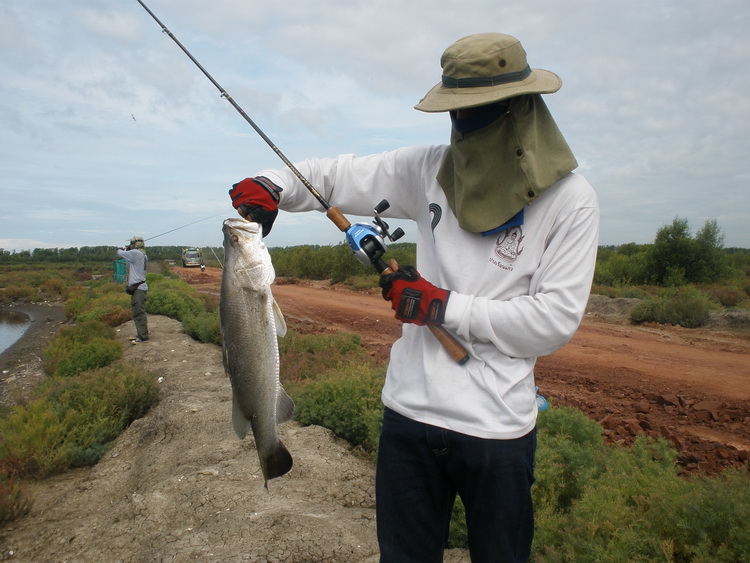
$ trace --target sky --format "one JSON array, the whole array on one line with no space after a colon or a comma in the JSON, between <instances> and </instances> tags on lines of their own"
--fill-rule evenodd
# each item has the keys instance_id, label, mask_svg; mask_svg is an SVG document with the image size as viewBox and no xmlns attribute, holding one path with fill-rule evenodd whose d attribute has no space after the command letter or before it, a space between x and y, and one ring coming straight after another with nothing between
<instances>
[{"instance_id":1,"label":"sky","mask_svg":"<svg viewBox=\"0 0 750 563\"><path fill-rule=\"evenodd\" d=\"M439 56L455 39L488 30L516 36L524 46L531 66L556 72L563 80L563 89L544 98L579 162L578 170L595 187L602 211L600 245L652 242L657 230L680 216L697 232L707 220L717 220L727 247L750 247L750 4L745 0L453 0L315 0L256 1L221 0L143 0L150 9L291 161L349 153L364 155L411 145L448 143L450 132L448 115L422 113L412 108L440 78ZM0 248L9 251L106 245L123 246L134 234L147 238L147 245L222 246L222 219L236 216L227 193L232 184L265 168L282 168L282 161L135 0L0 0ZM321 213L292 214L281 212L266 242L271 246L339 243L343 234ZM414 224L394 220L407 232L404 242L417 240ZM370 222L372 217L347 217L353 222Z\"/></svg>"}]
</instances>

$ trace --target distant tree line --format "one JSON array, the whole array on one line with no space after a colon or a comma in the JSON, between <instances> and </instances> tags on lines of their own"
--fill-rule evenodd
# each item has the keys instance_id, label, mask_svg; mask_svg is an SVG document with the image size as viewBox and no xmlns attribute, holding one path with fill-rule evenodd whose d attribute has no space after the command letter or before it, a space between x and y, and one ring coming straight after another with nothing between
<instances>
[{"instance_id":1,"label":"distant tree line","mask_svg":"<svg viewBox=\"0 0 750 563\"><path fill-rule=\"evenodd\" d=\"M653 285L664 287L676 287L692 284L712 284L724 282L731 279L746 281L750 272L750 250L737 248L723 249L724 237L716 220L708 220L696 234L692 236L687 219L676 217L671 224L659 228L652 244L639 245L634 243L599 248L594 284L616 287L628 286Z\"/></svg>"},{"instance_id":2,"label":"distant tree line","mask_svg":"<svg viewBox=\"0 0 750 563\"><path fill-rule=\"evenodd\" d=\"M84 247L60 248L39 248L31 250L13 251L0 248L0 264L49 263L83 263L106 262L118 259L115 246L82 246ZM172 260L177 261L181 260L182 246L147 246L147 253L150 260ZM207 263L213 256L212 249L204 246L203 253ZM213 249L220 258L222 255L223 249L219 247Z\"/></svg>"},{"instance_id":3,"label":"distant tree line","mask_svg":"<svg viewBox=\"0 0 750 563\"><path fill-rule=\"evenodd\" d=\"M676 217L673 222L658 229L653 243L647 244L628 243L615 246L599 246L594 284L613 287L642 286L677 287L693 284L716 284L730 281L750 289L750 249L724 248L724 237L716 219L708 220L693 236L686 218ZM353 277L373 275L374 269L355 260L347 244L343 243L336 245L306 245L269 248L278 276L312 279L330 279L334 282L340 282ZM117 259L115 246L85 246L78 248L35 249L30 251L9 251L0 249L0 264L53 263L80 263L109 262ZM396 243L389 245L385 259L395 258L400 264L416 264L416 245L412 243ZM183 246L147 246L147 253L151 261L163 260L180 262ZM223 247L203 247L203 258L208 265L219 265L218 260L223 261Z\"/></svg>"}]
</instances>

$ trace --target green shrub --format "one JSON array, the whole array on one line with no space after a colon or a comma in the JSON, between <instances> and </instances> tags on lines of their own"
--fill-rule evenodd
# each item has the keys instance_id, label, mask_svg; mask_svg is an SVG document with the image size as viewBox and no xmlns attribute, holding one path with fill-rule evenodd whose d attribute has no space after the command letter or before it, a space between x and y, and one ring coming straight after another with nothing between
<instances>
[{"instance_id":1,"label":"green shrub","mask_svg":"<svg viewBox=\"0 0 750 563\"><path fill-rule=\"evenodd\" d=\"M279 350L281 358L281 375L285 384L314 379L326 372L336 368L343 362L360 362L364 364L369 363L369 354L362 344L360 335L354 333L338 332L330 334L301 334L290 330L284 338L279 339Z\"/></svg>"},{"instance_id":2,"label":"green shrub","mask_svg":"<svg viewBox=\"0 0 750 563\"><path fill-rule=\"evenodd\" d=\"M220 300L220 296L215 294L209 294L200 292L196 294L203 302L203 306L207 312L218 312L219 308Z\"/></svg>"},{"instance_id":3,"label":"green shrub","mask_svg":"<svg viewBox=\"0 0 750 563\"><path fill-rule=\"evenodd\" d=\"M60 360L70 354L72 350L96 338L103 339L114 339L115 335L114 329L97 320L91 320L82 322L72 326L61 328L57 335L42 351L43 367L46 374L53 375Z\"/></svg>"},{"instance_id":4,"label":"green shrub","mask_svg":"<svg viewBox=\"0 0 750 563\"><path fill-rule=\"evenodd\" d=\"M71 320L79 316L88 302L89 298L85 291L80 288L75 289L70 291L67 298L64 302L65 318Z\"/></svg>"},{"instance_id":5,"label":"green shrub","mask_svg":"<svg viewBox=\"0 0 750 563\"><path fill-rule=\"evenodd\" d=\"M182 319L182 327L184 332L191 337L199 341L213 344L222 345L222 339L219 315L218 312L205 312L194 315L189 315Z\"/></svg>"},{"instance_id":6,"label":"green shrub","mask_svg":"<svg viewBox=\"0 0 750 563\"><path fill-rule=\"evenodd\" d=\"M41 290L44 295L50 298L59 298L65 295L68 285L65 280L58 278L52 278L43 282L41 286Z\"/></svg>"},{"instance_id":7,"label":"green shrub","mask_svg":"<svg viewBox=\"0 0 750 563\"><path fill-rule=\"evenodd\" d=\"M708 292L711 298L723 307L737 307L747 296L746 292L740 288L719 286L710 288Z\"/></svg>"},{"instance_id":8,"label":"green shrub","mask_svg":"<svg viewBox=\"0 0 750 563\"><path fill-rule=\"evenodd\" d=\"M329 280L333 283L341 283L353 278L363 278L378 279L371 277L374 270L371 266L360 263L353 255L349 247L345 242L337 245L324 246L308 245L270 249L274 267L278 276L307 279ZM397 243L389 245L385 259L395 258L398 263L405 265L415 265L416 259L416 245L412 243Z\"/></svg>"},{"instance_id":9,"label":"green shrub","mask_svg":"<svg viewBox=\"0 0 750 563\"><path fill-rule=\"evenodd\" d=\"M29 302L34 302L41 299L39 290L33 287L26 285L22 285L18 286L7 286L0 290L0 303Z\"/></svg>"},{"instance_id":10,"label":"green shrub","mask_svg":"<svg viewBox=\"0 0 750 563\"><path fill-rule=\"evenodd\" d=\"M69 318L82 322L96 320L113 327L118 326L131 318L130 296L125 293L121 285L108 282L100 282L90 289L85 296L77 295L73 301L81 300L75 307L75 313L73 313L74 305L70 306L71 313Z\"/></svg>"},{"instance_id":11,"label":"green shrub","mask_svg":"<svg viewBox=\"0 0 750 563\"><path fill-rule=\"evenodd\" d=\"M0 461L15 464L23 475L37 477L47 475L73 467L93 464L105 453L114 439L134 420L142 416L158 398L158 387L153 377L140 368L117 364L68 378L52 377L40 386L34 399L25 405L15 406L11 414L0 421L0 431L4 439L0 444Z\"/></svg>"},{"instance_id":12,"label":"green shrub","mask_svg":"<svg viewBox=\"0 0 750 563\"><path fill-rule=\"evenodd\" d=\"M750 531L746 525L750 512L750 477L745 469L727 471L718 478L702 477L685 479L678 476L675 460L677 453L669 442L640 436L630 448L602 443L599 425L575 410L554 407L539 415L539 446L537 451L536 482L533 491L536 515L536 532L534 540L534 560L539 561L653 561L730 562L747 560L750 553Z\"/></svg>"},{"instance_id":13,"label":"green shrub","mask_svg":"<svg viewBox=\"0 0 750 563\"><path fill-rule=\"evenodd\" d=\"M365 290L374 289L379 287L378 283L379 277L376 273L369 276L350 276L345 282L352 290Z\"/></svg>"},{"instance_id":14,"label":"green shrub","mask_svg":"<svg viewBox=\"0 0 750 563\"><path fill-rule=\"evenodd\" d=\"M69 377L80 373L86 371L106 366L121 358L123 352L121 344L115 341L101 338L94 338L88 342L81 344L72 345L60 359L54 373L59 376L64 377Z\"/></svg>"},{"instance_id":15,"label":"green shrub","mask_svg":"<svg viewBox=\"0 0 750 563\"><path fill-rule=\"evenodd\" d=\"M0 465L0 526L23 516L27 514L31 507L31 497L26 487L20 482L16 476L17 472L16 468L10 467L8 463L4 463Z\"/></svg>"},{"instance_id":16,"label":"green shrub","mask_svg":"<svg viewBox=\"0 0 750 563\"><path fill-rule=\"evenodd\" d=\"M196 291L188 284L180 280L164 278L156 274L148 274L149 289L146 304L147 313L163 315L181 321L186 317L198 315L205 311L204 301L196 295Z\"/></svg>"},{"instance_id":17,"label":"green shrub","mask_svg":"<svg viewBox=\"0 0 750 563\"><path fill-rule=\"evenodd\" d=\"M539 449L537 456L535 498L538 502L550 507L555 511L567 511L582 494L590 479L603 472L604 443L601 433L601 426L576 409L568 407L557 407L544 412L538 417Z\"/></svg>"},{"instance_id":18,"label":"green shrub","mask_svg":"<svg viewBox=\"0 0 750 563\"><path fill-rule=\"evenodd\" d=\"M750 528L747 524L750 513L750 480L746 469L729 469L717 477L700 476L689 480L675 480L668 490L658 490L655 486L650 489L651 502L648 523L649 530L656 538L667 538L664 547L671 561L692 561L719 562L750 561Z\"/></svg>"},{"instance_id":19,"label":"green shrub","mask_svg":"<svg viewBox=\"0 0 750 563\"><path fill-rule=\"evenodd\" d=\"M448 541L446 547L451 548L468 548L468 530L466 522L465 508L460 497L456 496L451 516Z\"/></svg>"},{"instance_id":20,"label":"green shrub","mask_svg":"<svg viewBox=\"0 0 750 563\"><path fill-rule=\"evenodd\" d=\"M355 364L346 364L303 386L294 396L296 407L295 419L305 425L320 425L330 429L338 436L369 452L374 452L377 446L382 420L382 405L380 401L380 393L384 379L384 369Z\"/></svg>"},{"instance_id":21,"label":"green shrub","mask_svg":"<svg viewBox=\"0 0 750 563\"><path fill-rule=\"evenodd\" d=\"M688 286L679 288L669 293L664 293L658 297L645 300L634 307L630 314L630 319L635 323L652 322L682 326L686 328L696 328L702 326L708 318L711 307L710 301L706 295L692 287Z\"/></svg>"},{"instance_id":22,"label":"green shrub","mask_svg":"<svg viewBox=\"0 0 750 563\"><path fill-rule=\"evenodd\" d=\"M597 261L594 279L594 284L618 287L632 285L636 285L645 283L648 277L648 266L645 252L641 251L630 254L618 253L610 254L606 260L601 259Z\"/></svg>"}]
</instances>

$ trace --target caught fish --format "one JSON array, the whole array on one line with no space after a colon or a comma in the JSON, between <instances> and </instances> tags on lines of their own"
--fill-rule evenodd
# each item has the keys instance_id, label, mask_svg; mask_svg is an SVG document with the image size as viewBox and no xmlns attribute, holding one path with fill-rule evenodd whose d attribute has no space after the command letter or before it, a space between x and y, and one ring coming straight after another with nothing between
<instances>
[{"instance_id":1,"label":"caught fish","mask_svg":"<svg viewBox=\"0 0 750 563\"><path fill-rule=\"evenodd\" d=\"M279 358L277 337L286 334L286 325L280 310L272 295L271 285L275 278L275 273L268 250L262 239L260 224L233 217L223 222L225 261L221 282L220 321L223 340L224 367L232 385L232 423L237 436L243 440L250 430L254 437L266 488L269 480L286 474L292 467L292 457L277 435L277 424L290 420L294 411L294 403L282 387L279 380Z\"/></svg>"}]
</instances>

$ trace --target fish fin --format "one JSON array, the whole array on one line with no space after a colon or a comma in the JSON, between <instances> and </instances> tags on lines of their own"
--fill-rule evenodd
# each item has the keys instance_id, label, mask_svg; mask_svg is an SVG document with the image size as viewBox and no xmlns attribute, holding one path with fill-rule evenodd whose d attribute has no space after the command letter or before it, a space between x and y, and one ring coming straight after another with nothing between
<instances>
[{"instance_id":1,"label":"fish fin","mask_svg":"<svg viewBox=\"0 0 750 563\"><path fill-rule=\"evenodd\" d=\"M228 353L226 349L223 345L222 350L222 358L223 364L225 371L226 376L229 377L230 375L229 362L229 358Z\"/></svg>"},{"instance_id":2,"label":"fish fin","mask_svg":"<svg viewBox=\"0 0 750 563\"><path fill-rule=\"evenodd\" d=\"M273 447L261 460L261 466L265 481L265 488L268 489L268 480L279 477L289 472L293 465L293 458L287 449L281 441L277 440Z\"/></svg>"},{"instance_id":3,"label":"fish fin","mask_svg":"<svg viewBox=\"0 0 750 563\"><path fill-rule=\"evenodd\" d=\"M279 337L284 337L287 331L287 327L282 311L277 303L274 298L273 305L273 311L275 319L276 332Z\"/></svg>"},{"instance_id":4,"label":"fish fin","mask_svg":"<svg viewBox=\"0 0 750 563\"><path fill-rule=\"evenodd\" d=\"M233 396L232 409L232 422L235 433L240 439L244 439L252 427L251 421L245 417L241 410L237 399Z\"/></svg>"},{"instance_id":5,"label":"fish fin","mask_svg":"<svg viewBox=\"0 0 750 563\"><path fill-rule=\"evenodd\" d=\"M277 395L276 412L276 419L277 423L281 423L286 422L292 419L295 409L295 404L293 400L281 386Z\"/></svg>"}]
</instances>

